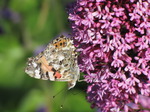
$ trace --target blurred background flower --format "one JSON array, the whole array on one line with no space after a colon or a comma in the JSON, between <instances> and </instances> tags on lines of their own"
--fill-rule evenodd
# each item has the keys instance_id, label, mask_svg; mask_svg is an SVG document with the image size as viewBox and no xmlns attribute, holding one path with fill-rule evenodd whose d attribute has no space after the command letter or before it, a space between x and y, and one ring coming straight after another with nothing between
<instances>
[{"instance_id":1,"label":"blurred background flower","mask_svg":"<svg viewBox=\"0 0 150 112\"><path fill-rule=\"evenodd\" d=\"M71 9L69 9L69 18L72 24L73 34L75 43L80 53L79 58L79 62L80 70L86 74L85 77L86 82L90 84L87 89L87 100L92 103L91 107L95 107L100 108L100 111L106 112L106 111L110 112L111 111L115 112L124 111L133 111L137 109L145 110L150 109L149 107L144 107L144 102L139 99L139 95L150 97L150 1L148 0L77 0L76 4L73 4ZM138 104L139 102L142 103L141 107L137 106L139 108L130 108L129 104L133 103Z\"/></svg>"},{"instance_id":2,"label":"blurred background flower","mask_svg":"<svg viewBox=\"0 0 150 112\"><path fill-rule=\"evenodd\" d=\"M78 85L72 90L67 92L67 83L59 82L54 82L39 80L32 78L25 74L24 69L26 65L27 58L34 55L34 50L37 54L42 48L35 50L40 46L48 44L52 39L54 37L59 36L63 32L69 32L69 26L67 18L68 16L66 10L66 5L73 1L69 0L0 0L0 112L61 112L91 112L90 105L85 99L85 95L80 86L82 85ZM52 97L58 93L61 89L65 89L58 95L53 99ZM61 109L60 107L63 103L63 108ZM64 94L67 94L65 98L64 99ZM71 94L73 93L78 93L75 95Z\"/></svg>"}]
</instances>

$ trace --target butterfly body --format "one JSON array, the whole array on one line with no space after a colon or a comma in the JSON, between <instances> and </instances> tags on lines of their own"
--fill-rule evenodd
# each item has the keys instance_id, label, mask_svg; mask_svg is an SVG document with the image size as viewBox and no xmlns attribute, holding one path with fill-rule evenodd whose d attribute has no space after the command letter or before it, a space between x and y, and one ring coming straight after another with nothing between
<instances>
[{"instance_id":1,"label":"butterfly body","mask_svg":"<svg viewBox=\"0 0 150 112\"><path fill-rule=\"evenodd\" d=\"M79 69L77 62L77 54L72 40L63 36L60 37L52 41L52 43L48 44L48 45L44 51L39 54L35 57L33 57L29 58L27 64L28 64L25 70L25 72L31 76L32 77L39 79L54 81L67 81L68 83L68 89L70 89L74 87L76 83L80 76Z\"/></svg>"}]
</instances>

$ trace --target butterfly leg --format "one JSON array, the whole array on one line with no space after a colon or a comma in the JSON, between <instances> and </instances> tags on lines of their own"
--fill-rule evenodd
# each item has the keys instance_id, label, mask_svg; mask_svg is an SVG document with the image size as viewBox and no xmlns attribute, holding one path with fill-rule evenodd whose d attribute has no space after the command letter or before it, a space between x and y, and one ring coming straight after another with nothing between
<instances>
[{"instance_id":1,"label":"butterfly leg","mask_svg":"<svg viewBox=\"0 0 150 112\"><path fill-rule=\"evenodd\" d=\"M82 82L86 80L84 79L80 80L80 75L79 73L77 81L80 82Z\"/></svg>"}]
</instances>

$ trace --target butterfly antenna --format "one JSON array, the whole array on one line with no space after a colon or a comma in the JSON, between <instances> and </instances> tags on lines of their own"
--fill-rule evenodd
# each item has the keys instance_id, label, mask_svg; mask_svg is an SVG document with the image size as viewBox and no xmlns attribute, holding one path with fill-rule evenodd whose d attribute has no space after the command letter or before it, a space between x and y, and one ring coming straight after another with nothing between
<instances>
[{"instance_id":1,"label":"butterfly antenna","mask_svg":"<svg viewBox=\"0 0 150 112\"><path fill-rule=\"evenodd\" d=\"M63 87L59 92L54 95L53 94L53 98L54 98L58 95L64 91L66 91L66 87Z\"/></svg>"},{"instance_id":2,"label":"butterfly antenna","mask_svg":"<svg viewBox=\"0 0 150 112\"><path fill-rule=\"evenodd\" d=\"M67 87L63 87L60 91L59 89L59 93L58 91L55 95L52 96L53 99L57 97L55 96L57 96L62 93L65 92L65 96L64 96L62 101L59 107L61 110L64 106L64 105L66 97L66 92L69 90L65 88ZM54 100L54 102L55 102L55 101Z\"/></svg>"},{"instance_id":3,"label":"butterfly antenna","mask_svg":"<svg viewBox=\"0 0 150 112\"><path fill-rule=\"evenodd\" d=\"M65 95L62 101L64 102L60 105L61 110L62 109L66 100L66 96L68 92L68 90L66 90L64 95Z\"/></svg>"}]
</instances>

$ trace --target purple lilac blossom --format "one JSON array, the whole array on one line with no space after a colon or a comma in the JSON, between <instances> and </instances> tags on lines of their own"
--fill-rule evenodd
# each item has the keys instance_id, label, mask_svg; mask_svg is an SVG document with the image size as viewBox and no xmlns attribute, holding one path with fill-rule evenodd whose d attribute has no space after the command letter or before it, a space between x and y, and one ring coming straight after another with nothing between
<instances>
[{"instance_id":1,"label":"purple lilac blossom","mask_svg":"<svg viewBox=\"0 0 150 112\"><path fill-rule=\"evenodd\" d=\"M77 46L80 53L79 58L79 66L81 71L87 74L85 77L86 82L90 84L87 89L87 100L92 103L91 107L95 107L99 108L102 112L113 111L123 111L127 112L138 108L131 108L127 105L131 103L138 104L139 102L139 95L150 97L150 0L78 0L72 7L69 11L69 19L72 24L73 33L75 45Z\"/></svg>"}]
</instances>

